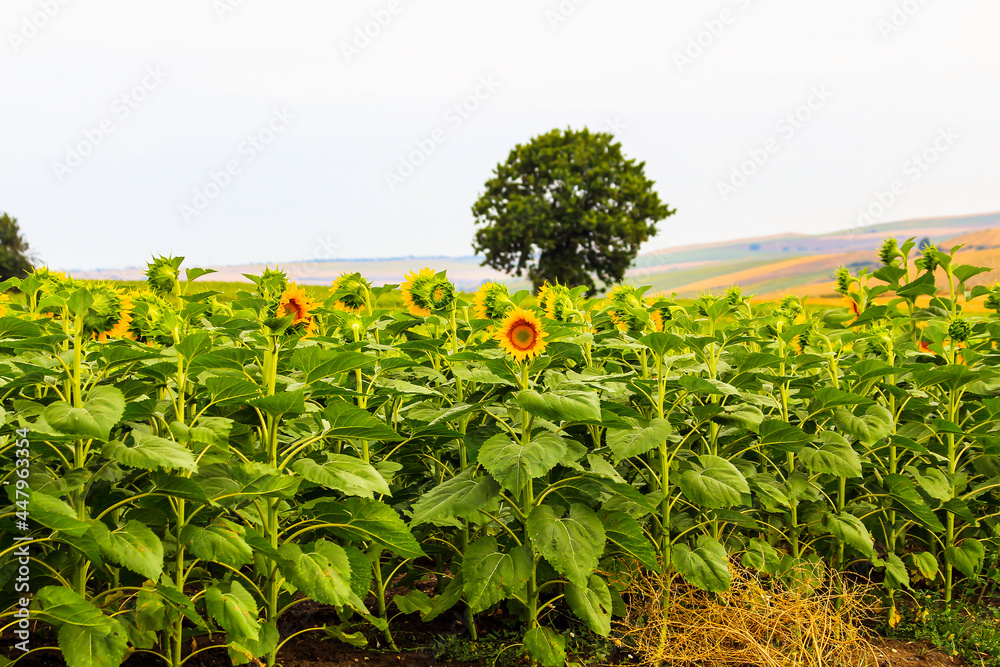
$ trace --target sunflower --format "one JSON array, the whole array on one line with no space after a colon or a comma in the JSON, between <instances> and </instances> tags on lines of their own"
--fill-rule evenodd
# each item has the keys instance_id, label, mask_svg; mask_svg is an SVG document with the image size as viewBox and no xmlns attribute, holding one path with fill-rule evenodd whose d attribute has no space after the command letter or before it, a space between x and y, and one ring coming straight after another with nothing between
<instances>
[{"instance_id":1,"label":"sunflower","mask_svg":"<svg viewBox=\"0 0 1000 667\"><path fill-rule=\"evenodd\" d=\"M674 302L669 299L661 297L646 297L645 300L650 316L654 331L661 332L664 330L664 323L672 320L674 316L672 309L678 307Z\"/></svg>"},{"instance_id":2,"label":"sunflower","mask_svg":"<svg viewBox=\"0 0 1000 667\"><path fill-rule=\"evenodd\" d=\"M432 269L426 267L418 272L411 272L405 275L406 280L400 285L404 303L408 308L409 313L415 316L429 316L434 305L432 298L433 285L436 275Z\"/></svg>"},{"instance_id":3,"label":"sunflower","mask_svg":"<svg viewBox=\"0 0 1000 667\"><path fill-rule=\"evenodd\" d=\"M133 304L130 296L120 289L104 283L97 283L87 288L92 298L91 303L83 314L82 320L84 331L102 342L106 342L109 338L132 337L129 331L129 326L132 320L131 311Z\"/></svg>"},{"instance_id":4,"label":"sunflower","mask_svg":"<svg viewBox=\"0 0 1000 667\"><path fill-rule=\"evenodd\" d=\"M344 272L333 283L331 289L331 296L336 299L334 308L348 312L358 313L362 310L371 310L373 299L371 284L358 272L349 274Z\"/></svg>"},{"instance_id":5,"label":"sunflower","mask_svg":"<svg viewBox=\"0 0 1000 667\"><path fill-rule=\"evenodd\" d=\"M506 316L502 322L495 336L501 348L519 362L529 358L535 358L539 356L546 346L544 339L548 334L543 330L541 322L534 314L519 307L515 307Z\"/></svg>"},{"instance_id":6,"label":"sunflower","mask_svg":"<svg viewBox=\"0 0 1000 667\"><path fill-rule=\"evenodd\" d=\"M132 303L131 316L131 321L128 328L131 338L138 340L159 340L164 343L169 342L172 324L176 322L176 316L169 305L160 295L153 291L145 289L139 289L131 291L129 296Z\"/></svg>"},{"instance_id":7,"label":"sunflower","mask_svg":"<svg viewBox=\"0 0 1000 667\"><path fill-rule=\"evenodd\" d=\"M490 320L503 318L514 306L510 299L508 288L503 284L492 282L484 282L476 292L473 301L476 318Z\"/></svg>"},{"instance_id":8,"label":"sunflower","mask_svg":"<svg viewBox=\"0 0 1000 667\"><path fill-rule=\"evenodd\" d=\"M558 283L552 284L546 281L539 290L538 297L538 304L542 308L549 319L560 321L567 321L568 317L568 310L572 309L574 305L572 295L569 288Z\"/></svg>"},{"instance_id":9,"label":"sunflower","mask_svg":"<svg viewBox=\"0 0 1000 667\"><path fill-rule=\"evenodd\" d=\"M302 326L307 336L315 329L315 320L312 314L315 304L302 287L289 282L280 299L276 314L279 317L285 317L292 316L291 327L297 327Z\"/></svg>"},{"instance_id":10,"label":"sunflower","mask_svg":"<svg viewBox=\"0 0 1000 667\"><path fill-rule=\"evenodd\" d=\"M632 311L636 309L641 308L642 304L634 288L625 284L617 284L609 290L606 297L607 304L609 308L608 314L612 321L620 331L637 330L642 329L642 324Z\"/></svg>"},{"instance_id":11,"label":"sunflower","mask_svg":"<svg viewBox=\"0 0 1000 667\"><path fill-rule=\"evenodd\" d=\"M145 273L148 285L155 292L159 294L176 294L180 291L179 282L179 269L184 257L168 257L160 256L154 258L152 262L147 263L147 269Z\"/></svg>"}]
</instances>

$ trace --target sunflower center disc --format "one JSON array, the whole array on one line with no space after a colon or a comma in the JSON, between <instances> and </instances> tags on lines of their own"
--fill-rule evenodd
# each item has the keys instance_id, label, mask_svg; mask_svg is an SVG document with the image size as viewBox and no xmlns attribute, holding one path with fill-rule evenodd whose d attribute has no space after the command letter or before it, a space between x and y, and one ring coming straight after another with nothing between
<instances>
[{"instance_id":1,"label":"sunflower center disc","mask_svg":"<svg viewBox=\"0 0 1000 667\"><path fill-rule=\"evenodd\" d=\"M515 326L511 331L510 337L513 344L520 349L529 349L532 345L536 335L533 327L526 323L522 323Z\"/></svg>"}]
</instances>

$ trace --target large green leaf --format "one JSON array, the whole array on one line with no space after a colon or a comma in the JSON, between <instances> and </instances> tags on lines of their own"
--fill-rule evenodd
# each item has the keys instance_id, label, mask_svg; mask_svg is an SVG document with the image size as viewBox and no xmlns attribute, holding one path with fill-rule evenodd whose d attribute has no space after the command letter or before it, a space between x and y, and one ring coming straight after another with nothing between
<instances>
[{"instance_id":1,"label":"large green leaf","mask_svg":"<svg viewBox=\"0 0 1000 667\"><path fill-rule=\"evenodd\" d=\"M774 419L762 422L759 429L761 446L772 448L778 451L797 453L810 442L811 437L798 426Z\"/></svg>"},{"instance_id":2,"label":"large green leaf","mask_svg":"<svg viewBox=\"0 0 1000 667\"><path fill-rule=\"evenodd\" d=\"M297 415L305 412L304 389L300 388L294 391L284 391L250 400L248 404L266 414L273 416L278 416L286 414Z\"/></svg>"},{"instance_id":3,"label":"large green leaf","mask_svg":"<svg viewBox=\"0 0 1000 667\"><path fill-rule=\"evenodd\" d=\"M69 588L58 586L48 586L38 590L36 597L41 607L41 614L54 625L59 626L58 641L68 667L118 667L124 659L127 646L127 634L117 619L105 615L91 603Z\"/></svg>"},{"instance_id":4,"label":"large green leaf","mask_svg":"<svg viewBox=\"0 0 1000 667\"><path fill-rule=\"evenodd\" d=\"M600 399L597 393L590 391L568 390L556 390L540 393L534 390L529 389L518 392L518 402L523 409L533 415L556 422L565 421L601 421Z\"/></svg>"},{"instance_id":5,"label":"large green leaf","mask_svg":"<svg viewBox=\"0 0 1000 667\"><path fill-rule=\"evenodd\" d=\"M838 427L844 432L854 436L862 443L870 446L891 433L894 420L889 410L878 404L871 404L863 414L858 415L843 406L838 407L834 414L834 420Z\"/></svg>"},{"instance_id":6,"label":"large green leaf","mask_svg":"<svg viewBox=\"0 0 1000 667\"><path fill-rule=\"evenodd\" d=\"M331 400L324 409L323 416L327 423L327 433L331 438L346 439L358 439L387 441L403 439L399 435L383 422L373 417L370 413L342 400Z\"/></svg>"},{"instance_id":7,"label":"large green leaf","mask_svg":"<svg viewBox=\"0 0 1000 667\"><path fill-rule=\"evenodd\" d=\"M580 587L573 583L567 583L565 590L565 598L571 610L596 634L606 637L610 633L611 623L612 597L607 585L599 575L594 575L589 578L587 588Z\"/></svg>"},{"instance_id":8,"label":"large green leaf","mask_svg":"<svg viewBox=\"0 0 1000 667\"><path fill-rule=\"evenodd\" d=\"M915 489L914 482L908 477L898 474L889 474L884 477L890 498L903 507L910 515L927 528L935 532L943 532L945 528L938 518Z\"/></svg>"},{"instance_id":9,"label":"large green leaf","mask_svg":"<svg viewBox=\"0 0 1000 667\"><path fill-rule=\"evenodd\" d=\"M122 527L111 532L101 521L94 521L92 531L105 558L154 581L158 580L163 570L164 549L159 539L149 528L136 520L130 520Z\"/></svg>"},{"instance_id":10,"label":"large green leaf","mask_svg":"<svg viewBox=\"0 0 1000 667\"><path fill-rule=\"evenodd\" d=\"M615 464L632 457L643 454L659 445L669 436L672 430L669 422L664 419L655 418L645 427L637 426L630 429L621 429L609 428L607 432L607 442L614 455Z\"/></svg>"},{"instance_id":11,"label":"large green leaf","mask_svg":"<svg viewBox=\"0 0 1000 667\"><path fill-rule=\"evenodd\" d=\"M644 533L637 520L622 511L610 511L605 514L603 522L606 533L607 541L619 551L629 555L646 567L652 570L657 568L656 554L652 544Z\"/></svg>"},{"instance_id":12,"label":"large green leaf","mask_svg":"<svg viewBox=\"0 0 1000 667\"><path fill-rule=\"evenodd\" d=\"M393 508L379 501L359 498L348 498L343 502L327 503L322 506L325 511L324 521L334 524L330 529L333 533L350 540L375 542L404 558L418 558L425 555L407 526Z\"/></svg>"},{"instance_id":13,"label":"large green leaf","mask_svg":"<svg viewBox=\"0 0 1000 667\"><path fill-rule=\"evenodd\" d=\"M565 645L565 638L546 627L538 626L527 631L524 636L523 643L530 656L544 667L562 667L566 662Z\"/></svg>"},{"instance_id":14,"label":"large green leaf","mask_svg":"<svg viewBox=\"0 0 1000 667\"><path fill-rule=\"evenodd\" d=\"M133 431L134 446L128 447L118 440L106 443L101 451L103 455L115 461L131 467L149 470L166 470L183 469L196 473L197 467L193 453L184 446L174 441L138 431Z\"/></svg>"},{"instance_id":15,"label":"large green leaf","mask_svg":"<svg viewBox=\"0 0 1000 667\"><path fill-rule=\"evenodd\" d=\"M459 525L455 518L471 519L477 516L480 508L486 509L492 500L497 497L500 489L499 485L492 477L484 475L473 477L475 470L470 468L423 494L413 506L412 511L413 520L411 525L415 526L425 523L431 523L438 526Z\"/></svg>"},{"instance_id":16,"label":"large green leaf","mask_svg":"<svg viewBox=\"0 0 1000 667\"><path fill-rule=\"evenodd\" d=\"M108 441L111 430L121 417L125 408L125 399L119 388L108 386L99 386L89 392L82 407L75 408L63 401L58 401L49 405L43 412L43 417L48 424L60 432L69 435Z\"/></svg>"},{"instance_id":17,"label":"large green leaf","mask_svg":"<svg viewBox=\"0 0 1000 667\"><path fill-rule=\"evenodd\" d=\"M851 514L843 512L839 514L827 513L824 523L824 528L836 537L842 542L851 546L871 560L875 557L873 541L867 529L858 517Z\"/></svg>"},{"instance_id":18,"label":"large green leaf","mask_svg":"<svg viewBox=\"0 0 1000 667\"><path fill-rule=\"evenodd\" d=\"M125 629L117 619L112 619L111 627L106 633L96 632L91 628L67 624L60 627L57 636L58 643L66 661L67 667L117 667L123 662L128 646L128 637Z\"/></svg>"},{"instance_id":19,"label":"large green leaf","mask_svg":"<svg viewBox=\"0 0 1000 667\"><path fill-rule=\"evenodd\" d=\"M825 473L843 477L862 477L861 462L857 454L843 437L837 433L829 431L824 431L819 434L822 445L806 447L800 451L799 456L806 468L815 473Z\"/></svg>"},{"instance_id":20,"label":"large green leaf","mask_svg":"<svg viewBox=\"0 0 1000 667\"><path fill-rule=\"evenodd\" d=\"M982 564L985 554L985 547L978 539L966 538L960 545L947 548L945 554L945 560L968 577L974 578Z\"/></svg>"},{"instance_id":21,"label":"large green leaf","mask_svg":"<svg viewBox=\"0 0 1000 667\"><path fill-rule=\"evenodd\" d=\"M215 519L206 526L197 526L190 524L182 530L181 539L196 557L208 562L218 562L237 568L250 563L254 552L245 540L245 528L221 517Z\"/></svg>"},{"instance_id":22,"label":"large green leaf","mask_svg":"<svg viewBox=\"0 0 1000 667\"><path fill-rule=\"evenodd\" d=\"M338 606L346 605L351 595L351 566L345 550L340 546L325 540L319 540L302 548L292 543L283 544L279 549L279 554L282 560L281 570L299 590L318 602Z\"/></svg>"},{"instance_id":23,"label":"large green leaf","mask_svg":"<svg viewBox=\"0 0 1000 667\"><path fill-rule=\"evenodd\" d=\"M527 519L526 530L536 550L561 574L579 586L586 587L588 578L594 571L605 548L606 534L599 517L585 505L573 503L567 516L563 516L562 508L545 505L535 507Z\"/></svg>"},{"instance_id":24,"label":"large green leaf","mask_svg":"<svg viewBox=\"0 0 1000 667\"><path fill-rule=\"evenodd\" d=\"M522 546L516 547L505 554L499 547L495 537L487 536L479 539L467 548L462 563L462 571L466 601L473 612L480 612L509 597L524 586L530 576L533 563L530 550Z\"/></svg>"},{"instance_id":25,"label":"large green leaf","mask_svg":"<svg viewBox=\"0 0 1000 667\"><path fill-rule=\"evenodd\" d=\"M252 595L236 580L226 582L221 582L205 589L205 602L208 613L225 629L230 640L248 639L252 641L258 641L261 627L258 617L258 607Z\"/></svg>"},{"instance_id":26,"label":"large green leaf","mask_svg":"<svg viewBox=\"0 0 1000 667\"><path fill-rule=\"evenodd\" d=\"M915 466L906 466L905 470L909 473L924 491L930 496L943 502L949 502L954 496L954 492L948 477L942 470L932 467L928 467L922 474Z\"/></svg>"},{"instance_id":27,"label":"large green leaf","mask_svg":"<svg viewBox=\"0 0 1000 667\"><path fill-rule=\"evenodd\" d=\"M674 545L671 552L671 563L687 582L707 591L720 592L729 589L731 578L726 550L717 540L701 534L696 541L696 546L693 550L686 544Z\"/></svg>"},{"instance_id":28,"label":"large green leaf","mask_svg":"<svg viewBox=\"0 0 1000 667\"><path fill-rule=\"evenodd\" d=\"M541 432L525 445L514 441L502 433L493 436L480 448L478 456L479 463L505 488L518 494L529 481L545 474L561 460L566 451L566 445L562 437L549 432Z\"/></svg>"},{"instance_id":29,"label":"large green leaf","mask_svg":"<svg viewBox=\"0 0 1000 667\"><path fill-rule=\"evenodd\" d=\"M693 469L683 472L678 483L686 498L695 504L706 509L733 507L741 504L743 494L749 494L750 490L746 480L737 468L727 460L713 455L699 455L698 460L700 465L693 465Z\"/></svg>"},{"instance_id":30,"label":"large green leaf","mask_svg":"<svg viewBox=\"0 0 1000 667\"><path fill-rule=\"evenodd\" d=\"M311 459L300 459L293 464L292 469L309 481L348 495L370 498L376 493L384 495L391 495L389 487L385 480L374 467L355 457L330 453L326 455L327 461L321 465Z\"/></svg>"}]
</instances>

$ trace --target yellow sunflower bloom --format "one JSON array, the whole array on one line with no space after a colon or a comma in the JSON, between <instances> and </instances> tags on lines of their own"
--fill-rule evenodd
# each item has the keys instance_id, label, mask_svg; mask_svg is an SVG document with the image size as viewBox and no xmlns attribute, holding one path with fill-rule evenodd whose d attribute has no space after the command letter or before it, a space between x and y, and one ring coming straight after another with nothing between
<instances>
[{"instance_id":1,"label":"yellow sunflower bloom","mask_svg":"<svg viewBox=\"0 0 1000 667\"><path fill-rule=\"evenodd\" d=\"M292 327L303 325L307 336L315 329L315 320L312 314L315 304L302 287L290 282L282 294L276 314L280 317L293 316Z\"/></svg>"},{"instance_id":2,"label":"yellow sunflower bloom","mask_svg":"<svg viewBox=\"0 0 1000 667\"><path fill-rule=\"evenodd\" d=\"M541 321L532 312L516 307L509 312L502 322L495 336L501 348L519 362L529 358L536 358L541 354L547 344L543 339L548 335L543 329Z\"/></svg>"},{"instance_id":3,"label":"yellow sunflower bloom","mask_svg":"<svg viewBox=\"0 0 1000 667\"><path fill-rule=\"evenodd\" d=\"M430 315L433 305L429 287L434 280L436 273L431 269L426 267L417 272L411 272L405 275L406 280L400 285L404 304L406 305L410 314L421 317Z\"/></svg>"},{"instance_id":4,"label":"yellow sunflower bloom","mask_svg":"<svg viewBox=\"0 0 1000 667\"><path fill-rule=\"evenodd\" d=\"M130 325L132 321L131 312L133 304L130 296L117 289L112 290L119 297L117 313L112 312L110 317L114 320L114 324L104 331L96 334L97 338L100 342L105 342L110 338L135 338L130 330Z\"/></svg>"}]
</instances>

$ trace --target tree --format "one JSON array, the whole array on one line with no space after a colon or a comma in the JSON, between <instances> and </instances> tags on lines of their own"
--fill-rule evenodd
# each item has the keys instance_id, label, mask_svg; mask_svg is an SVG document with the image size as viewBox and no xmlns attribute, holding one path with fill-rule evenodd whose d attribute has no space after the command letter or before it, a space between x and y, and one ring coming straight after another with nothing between
<instances>
[{"instance_id":1,"label":"tree","mask_svg":"<svg viewBox=\"0 0 1000 667\"><path fill-rule=\"evenodd\" d=\"M473 245L476 252L486 254L483 264L521 277L526 272L536 290L546 281L572 285L587 285L592 293L595 288L593 273L605 284L620 281L642 243L658 232L654 224L676 212L662 202L643 172L645 164L626 159L611 133L556 129L512 150L506 162L498 165L485 190L472 208L478 228Z\"/></svg>"},{"instance_id":2,"label":"tree","mask_svg":"<svg viewBox=\"0 0 1000 667\"><path fill-rule=\"evenodd\" d=\"M4 213L0 218L0 280L5 280L12 277L24 277L32 268L32 263L28 256L29 244L22 238L17 220Z\"/></svg>"}]
</instances>

